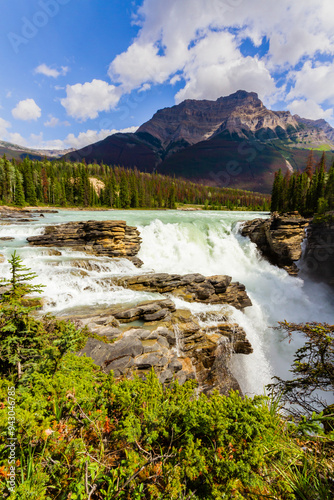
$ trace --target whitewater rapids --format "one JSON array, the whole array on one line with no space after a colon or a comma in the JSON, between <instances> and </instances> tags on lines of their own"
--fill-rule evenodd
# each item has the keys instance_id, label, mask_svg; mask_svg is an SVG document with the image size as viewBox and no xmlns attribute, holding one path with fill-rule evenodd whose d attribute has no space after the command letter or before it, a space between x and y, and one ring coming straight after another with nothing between
<instances>
[{"instance_id":1,"label":"whitewater rapids","mask_svg":"<svg viewBox=\"0 0 334 500\"><path fill-rule=\"evenodd\" d=\"M38 275L36 282L45 285L42 295L47 298L45 310L56 314L65 314L106 307L116 304L132 305L145 300L161 298L157 293L138 292L111 285L110 281L114 276L142 274L150 271L183 274L198 272L206 276L224 274L232 276L233 280L244 284L253 304L243 312L227 306L192 304L173 298L177 308L188 308L195 314L220 310L245 329L254 350L252 355L235 355L232 368L244 392L250 394L261 394L273 375L287 378L294 351L302 342L302 338L290 343L282 341L280 333L272 329L280 321L302 322L313 321L334 323L334 294L327 286L288 276L286 272L270 264L260 256L254 244L239 234L238 229L241 221L269 215L246 212L121 211L90 212L72 211L61 211L57 214L47 214L42 221L38 220L27 223L0 225L0 237L14 237L13 241L1 241L1 253L7 257L16 249L26 266ZM126 220L127 224L137 226L141 234L142 242L139 257L145 264L140 270L126 259L110 259L103 257L89 257L83 253L60 249L61 255L51 255L48 249L30 247L25 238L43 233L45 225L69 221L94 220ZM9 267L7 261L0 264L1 277L9 278ZM214 318L205 321L214 324Z\"/></svg>"}]
</instances>

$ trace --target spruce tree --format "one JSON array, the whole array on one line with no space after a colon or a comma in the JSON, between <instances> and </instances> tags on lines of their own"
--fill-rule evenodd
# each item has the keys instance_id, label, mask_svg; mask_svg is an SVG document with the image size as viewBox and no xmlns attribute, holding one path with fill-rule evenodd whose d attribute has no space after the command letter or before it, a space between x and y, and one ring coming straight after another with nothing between
<instances>
[{"instance_id":1,"label":"spruce tree","mask_svg":"<svg viewBox=\"0 0 334 500\"><path fill-rule=\"evenodd\" d=\"M125 209L130 207L130 197L129 192L128 181L125 172L123 172L121 176L120 187L119 200L120 198L120 208L125 208Z\"/></svg>"},{"instance_id":2,"label":"spruce tree","mask_svg":"<svg viewBox=\"0 0 334 500\"><path fill-rule=\"evenodd\" d=\"M15 196L14 201L15 205L21 207L25 205L25 200L23 186L22 181L22 177L20 173L16 167L15 172Z\"/></svg>"}]
</instances>

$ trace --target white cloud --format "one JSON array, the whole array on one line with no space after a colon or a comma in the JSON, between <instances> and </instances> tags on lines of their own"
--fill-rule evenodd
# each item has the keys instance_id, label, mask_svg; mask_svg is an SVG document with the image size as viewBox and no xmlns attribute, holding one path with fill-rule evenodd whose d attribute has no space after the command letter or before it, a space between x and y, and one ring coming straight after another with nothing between
<instances>
[{"instance_id":1,"label":"white cloud","mask_svg":"<svg viewBox=\"0 0 334 500\"><path fill-rule=\"evenodd\" d=\"M121 96L121 92L119 88L104 81L95 79L91 82L87 82L83 84L67 85L66 89L67 97L62 99L61 98L61 103L66 110L68 115L81 120L85 121L89 118L93 119L97 117L99 112L104 111L108 111L116 106Z\"/></svg>"},{"instance_id":2,"label":"white cloud","mask_svg":"<svg viewBox=\"0 0 334 500\"><path fill-rule=\"evenodd\" d=\"M45 122L44 121L44 126L49 127L57 127L55 126L59 125L60 121L58 118L51 116L49 116L49 120Z\"/></svg>"},{"instance_id":3,"label":"white cloud","mask_svg":"<svg viewBox=\"0 0 334 500\"><path fill-rule=\"evenodd\" d=\"M57 118L51 115L48 115L48 119L49 118L45 123L44 121L44 126L49 127L64 126L70 126L70 123L67 121L62 122Z\"/></svg>"},{"instance_id":4,"label":"white cloud","mask_svg":"<svg viewBox=\"0 0 334 500\"><path fill-rule=\"evenodd\" d=\"M293 87L288 94L287 99L300 98L304 97L315 100L316 102L321 103L327 100L334 104L334 68L333 64L323 64L317 63L313 65L311 61L307 61L299 71L293 71L290 73L290 77L293 82Z\"/></svg>"},{"instance_id":5,"label":"white cloud","mask_svg":"<svg viewBox=\"0 0 334 500\"><path fill-rule=\"evenodd\" d=\"M62 75L62 76L66 75L69 70L69 68L65 66L62 66L60 70L55 69L50 67L43 63L44 64L42 64L35 68L34 72L37 74L42 74L46 76L56 78Z\"/></svg>"},{"instance_id":6,"label":"white cloud","mask_svg":"<svg viewBox=\"0 0 334 500\"><path fill-rule=\"evenodd\" d=\"M121 130L111 129L109 130L105 129L98 131L92 130L88 130L85 132L81 132L78 136L74 136L74 134L69 134L64 141L67 147L71 147L77 149L83 148L88 145L99 141L104 139L109 136L116 133L134 133L139 127L129 127Z\"/></svg>"},{"instance_id":7,"label":"white cloud","mask_svg":"<svg viewBox=\"0 0 334 500\"><path fill-rule=\"evenodd\" d=\"M291 102L288 106L291 113L296 114L304 118L312 119L316 120L322 118L326 120L330 120L333 119L333 107L325 110L318 104L314 100L310 99L302 99L300 100L295 100Z\"/></svg>"},{"instance_id":8,"label":"white cloud","mask_svg":"<svg viewBox=\"0 0 334 500\"><path fill-rule=\"evenodd\" d=\"M33 149L59 149L61 150L71 148L79 149L96 142L104 139L110 135L117 133L134 133L139 127L133 126L121 130L113 129L105 129L97 131L95 130L88 130L84 132L80 132L77 137L72 133L68 134L64 140L57 139L51 140L45 140L42 131L38 134L30 134L29 139L25 139L19 134L7 134L9 140L17 144L27 146ZM0 125L1 127L1 120Z\"/></svg>"},{"instance_id":9,"label":"white cloud","mask_svg":"<svg viewBox=\"0 0 334 500\"><path fill-rule=\"evenodd\" d=\"M22 137L22 135L18 133L12 133L8 134L8 141L14 144L16 144L20 146L28 146L28 143L24 137Z\"/></svg>"},{"instance_id":10,"label":"white cloud","mask_svg":"<svg viewBox=\"0 0 334 500\"><path fill-rule=\"evenodd\" d=\"M7 129L11 127L11 123L2 118L0 118L0 139L5 140L4 138L6 137L8 133Z\"/></svg>"},{"instance_id":11,"label":"white cloud","mask_svg":"<svg viewBox=\"0 0 334 500\"><path fill-rule=\"evenodd\" d=\"M41 116L41 110L34 100L35 99L27 99L19 102L16 106L12 111L12 114L14 118L25 121L36 120Z\"/></svg>"},{"instance_id":12,"label":"white cloud","mask_svg":"<svg viewBox=\"0 0 334 500\"><path fill-rule=\"evenodd\" d=\"M167 83L174 84L183 80L185 85L176 94L176 101L187 98L216 98L241 89L257 91L268 105L285 97L285 85L276 88L276 82L280 72L292 72L300 61L313 61L319 54L334 57L334 4L332 0L293 2L289 0L246 0L169 0L166 16L166 2L162 0L144 0L137 12L136 21L140 28L138 35L126 51L116 56L110 65L108 73L113 83L118 84L125 94L135 89L144 90L147 85ZM250 40L258 47L265 37L269 42L269 52L259 59L245 56L240 49L241 44ZM289 98L311 98L312 79L302 85L301 79L295 77L295 94L291 93ZM334 90L331 77L326 86L321 78L321 89L316 89L317 97L313 97L318 104L333 91L328 89L330 84Z\"/></svg>"}]
</instances>

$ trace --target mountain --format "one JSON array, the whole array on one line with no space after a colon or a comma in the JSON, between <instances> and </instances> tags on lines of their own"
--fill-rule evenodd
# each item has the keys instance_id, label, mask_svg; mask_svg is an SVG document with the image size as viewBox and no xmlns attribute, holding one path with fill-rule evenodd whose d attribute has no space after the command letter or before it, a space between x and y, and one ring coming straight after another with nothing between
<instances>
[{"instance_id":1,"label":"mountain","mask_svg":"<svg viewBox=\"0 0 334 500\"><path fill-rule=\"evenodd\" d=\"M59 150L48 150L32 149L21 146L4 141L0 141L0 156L6 155L7 159L11 159L13 158L19 160L24 158L28 156L29 158L34 159L40 160L46 157L49 159L58 158L69 152L74 151L73 149Z\"/></svg>"},{"instance_id":2,"label":"mountain","mask_svg":"<svg viewBox=\"0 0 334 500\"><path fill-rule=\"evenodd\" d=\"M157 111L149 121L140 126L134 134L115 134L85 148L66 154L64 158L76 161L99 162L134 167L147 172L156 171L163 174L179 176L212 185L250 189L262 192L270 192L275 171L281 168L285 171L305 167L309 149L326 149L329 161L331 156L330 151L334 149L334 129L324 120L310 120L304 119L287 111L273 111L266 108L258 97L256 93L240 90L229 96L220 98L215 101L203 100L186 100L175 106ZM315 151L316 159L320 157L321 151Z\"/></svg>"}]
</instances>

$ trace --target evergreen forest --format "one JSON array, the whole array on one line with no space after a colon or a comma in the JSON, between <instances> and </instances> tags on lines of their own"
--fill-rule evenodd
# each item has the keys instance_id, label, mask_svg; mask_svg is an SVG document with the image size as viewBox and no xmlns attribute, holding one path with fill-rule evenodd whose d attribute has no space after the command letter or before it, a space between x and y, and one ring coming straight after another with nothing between
<instances>
[{"instance_id":1,"label":"evergreen forest","mask_svg":"<svg viewBox=\"0 0 334 500\"><path fill-rule=\"evenodd\" d=\"M232 210L239 209L268 211L270 204L270 196L237 189L210 187L195 183L154 173L150 174L117 166L112 167L101 164L72 163L63 161L38 161L25 158L22 162L10 161L4 156L0 161L0 203L22 207L50 205L64 207L98 207L122 209L137 208L157 209L162 208L176 208L177 204L187 204L200 205L207 209L217 209Z\"/></svg>"},{"instance_id":2,"label":"evergreen forest","mask_svg":"<svg viewBox=\"0 0 334 500\"><path fill-rule=\"evenodd\" d=\"M324 152L319 163L315 164L312 150L311 149L307 163L303 172L294 172L292 175L289 171L284 177L281 170L276 173L272 190L271 211L286 212L296 211L305 216L309 216L317 213L321 214L327 211L334 210L334 163L327 171L325 155Z\"/></svg>"}]
</instances>

